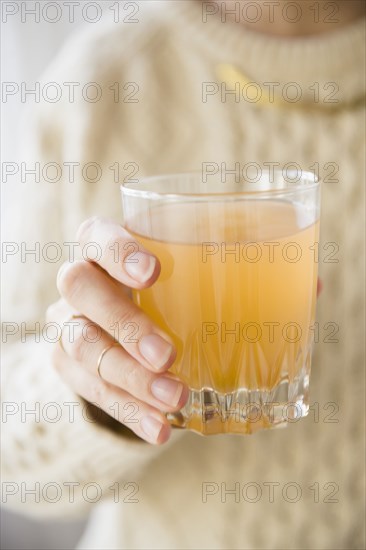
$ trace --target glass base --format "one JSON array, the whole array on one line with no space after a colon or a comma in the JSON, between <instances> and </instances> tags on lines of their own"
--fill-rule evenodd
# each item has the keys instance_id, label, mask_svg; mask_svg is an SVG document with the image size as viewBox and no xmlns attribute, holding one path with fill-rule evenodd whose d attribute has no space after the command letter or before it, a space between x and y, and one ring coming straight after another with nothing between
<instances>
[{"instance_id":1,"label":"glass base","mask_svg":"<svg viewBox=\"0 0 366 550\"><path fill-rule=\"evenodd\" d=\"M309 376L303 372L303 375L291 382L285 377L275 387L269 390L264 389L256 390L241 388L229 393L221 393L211 388L203 388L199 390L191 389L188 401L184 408L175 413L168 413L167 418L173 426L192 430L203 435L211 435L223 433L242 434L252 434L259 430L285 426L289 423L295 423L308 414L308 398Z\"/></svg>"}]
</instances>

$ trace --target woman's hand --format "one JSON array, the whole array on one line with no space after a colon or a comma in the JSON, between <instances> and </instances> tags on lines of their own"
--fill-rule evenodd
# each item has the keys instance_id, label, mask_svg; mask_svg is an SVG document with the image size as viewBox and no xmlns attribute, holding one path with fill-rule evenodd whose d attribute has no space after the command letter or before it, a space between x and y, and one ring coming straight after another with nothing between
<instances>
[{"instance_id":1,"label":"woman's hand","mask_svg":"<svg viewBox=\"0 0 366 550\"><path fill-rule=\"evenodd\" d=\"M152 322L129 298L129 288L142 289L153 285L160 272L159 261L145 249L119 225L111 221L98 218L92 218L85 221L78 230L77 239L85 252L89 243L96 243L103 253L98 261L85 260L62 264L58 274L57 285L62 298L47 309L47 321L57 322L63 328L61 340L54 348L53 364L63 379L74 392L116 418L148 442L158 444L164 443L169 437L171 428L163 412L177 411L186 403L189 389L176 377L166 372L172 365L176 354L171 338ZM133 249L139 251L133 253L133 262L128 257ZM116 262L116 249L119 253Z\"/></svg>"}]
</instances>

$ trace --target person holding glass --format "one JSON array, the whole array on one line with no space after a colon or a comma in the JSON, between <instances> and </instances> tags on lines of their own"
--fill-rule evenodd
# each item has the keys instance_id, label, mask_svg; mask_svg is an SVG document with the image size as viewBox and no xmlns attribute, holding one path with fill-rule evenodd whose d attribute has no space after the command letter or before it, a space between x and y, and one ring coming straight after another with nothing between
<instances>
[{"instance_id":1,"label":"person holding glass","mask_svg":"<svg viewBox=\"0 0 366 550\"><path fill-rule=\"evenodd\" d=\"M79 548L362 548L363 523L353 510L363 508L359 479L362 474L362 268L364 172L364 2L300 3L277 2L267 8L254 2L139 2L138 25L99 26L69 43L44 77L45 81L98 83L104 92L98 101L41 102L34 113L27 153L31 159L62 166L62 178L54 184L47 177L21 187L19 223L14 223L11 240L60 244L69 252L66 263L44 261L30 265L16 256L7 264L10 321L53 323L63 326L60 342L23 341L18 333L6 347L7 371L3 401L40 407L40 419L23 422L20 414L7 414L5 428L6 450L3 461L3 480L18 483L54 483L61 488L60 497L53 505L41 491L38 503L22 499L20 491L8 497L8 505L46 516L71 516L93 512ZM160 259L122 228L118 184L121 179L198 170L206 163L228 167L270 164L281 167L292 164L320 174L322 181L322 239L318 248L320 273L325 286L314 336L316 344L309 417L282 430L267 431L250 438L228 435L204 439L189 431L172 429L165 413L179 411L188 399L188 386L170 371L178 352L170 336L130 299L131 291L150 288L160 276ZM127 341L114 331L129 322L139 325L138 341ZM50 422L46 412L50 401L62 406L57 422ZM138 246L137 262L125 262L131 243ZM98 494L91 499L84 487L93 482ZM113 244L127 253L115 262ZM95 242L103 254L95 256Z\"/></svg>"}]
</instances>

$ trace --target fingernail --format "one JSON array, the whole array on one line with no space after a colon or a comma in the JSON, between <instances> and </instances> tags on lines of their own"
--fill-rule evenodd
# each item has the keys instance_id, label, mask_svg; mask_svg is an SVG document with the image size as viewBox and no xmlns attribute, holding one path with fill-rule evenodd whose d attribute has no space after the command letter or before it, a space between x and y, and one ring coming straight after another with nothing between
<instances>
[{"instance_id":1,"label":"fingernail","mask_svg":"<svg viewBox=\"0 0 366 550\"><path fill-rule=\"evenodd\" d=\"M146 436L147 435L150 440L157 441L161 431L163 427L163 424L159 421L153 417L149 416L148 416L141 418L141 427Z\"/></svg>"},{"instance_id":2,"label":"fingernail","mask_svg":"<svg viewBox=\"0 0 366 550\"><path fill-rule=\"evenodd\" d=\"M154 381L151 386L151 392L156 398L164 403L174 407L177 405L181 397L183 390L183 384L180 382L170 378L166 377L162 377L155 380Z\"/></svg>"},{"instance_id":3,"label":"fingernail","mask_svg":"<svg viewBox=\"0 0 366 550\"><path fill-rule=\"evenodd\" d=\"M128 275L137 281L141 283L145 282L151 277L154 272L156 264L156 259L152 256L143 252L137 251L130 255L125 258L124 263L124 268Z\"/></svg>"},{"instance_id":4,"label":"fingernail","mask_svg":"<svg viewBox=\"0 0 366 550\"><path fill-rule=\"evenodd\" d=\"M139 343L139 349L144 358L155 368L158 370L162 368L166 364L170 357L173 351L173 346L163 338L156 334L150 334L142 338Z\"/></svg>"}]
</instances>

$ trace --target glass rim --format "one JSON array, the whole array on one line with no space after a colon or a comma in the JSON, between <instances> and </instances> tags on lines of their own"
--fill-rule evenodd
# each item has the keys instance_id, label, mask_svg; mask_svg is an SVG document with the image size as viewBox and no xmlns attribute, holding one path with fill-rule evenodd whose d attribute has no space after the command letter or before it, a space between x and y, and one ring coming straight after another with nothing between
<instances>
[{"instance_id":1,"label":"glass rim","mask_svg":"<svg viewBox=\"0 0 366 550\"><path fill-rule=\"evenodd\" d=\"M286 187L278 187L254 190L227 191L203 192L186 192L154 191L143 187L143 185L157 181L171 180L173 178L200 176L202 177L202 171L193 171L174 173L169 173L143 177L136 181L124 182L120 184L120 188L123 195L131 197L143 198L152 200L161 199L186 199L190 198L194 200L205 199L236 198L240 197L247 198L251 197L256 198L263 198L280 195L289 195L304 191L314 189L320 186L321 180L314 172L301 170L301 175L295 182L290 180L290 185ZM281 175L284 181L288 181L285 177L282 170L273 170L273 175ZM223 171L219 171L213 175L220 175ZM243 182L248 181L241 177Z\"/></svg>"}]
</instances>

